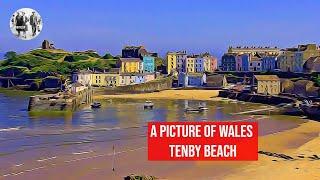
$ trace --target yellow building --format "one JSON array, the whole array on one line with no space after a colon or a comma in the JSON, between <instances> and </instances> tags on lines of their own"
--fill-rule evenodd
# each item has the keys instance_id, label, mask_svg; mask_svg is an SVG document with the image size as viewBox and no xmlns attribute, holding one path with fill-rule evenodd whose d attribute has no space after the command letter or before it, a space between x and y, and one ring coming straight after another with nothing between
<instances>
[{"instance_id":1,"label":"yellow building","mask_svg":"<svg viewBox=\"0 0 320 180\"><path fill-rule=\"evenodd\" d=\"M139 73L143 71L142 66L142 61L138 58L120 58L121 66L121 73Z\"/></svg>"},{"instance_id":2,"label":"yellow building","mask_svg":"<svg viewBox=\"0 0 320 180\"><path fill-rule=\"evenodd\" d=\"M195 72L195 59L197 58L193 57L187 57L186 68L186 72L189 73Z\"/></svg>"},{"instance_id":3,"label":"yellow building","mask_svg":"<svg viewBox=\"0 0 320 180\"><path fill-rule=\"evenodd\" d=\"M207 72L211 72L211 57L204 57L204 71Z\"/></svg>"},{"instance_id":4,"label":"yellow building","mask_svg":"<svg viewBox=\"0 0 320 180\"><path fill-rule=\"evenodd\" d=\"M281 91L280 82L280 78L276 75L256 75L254 76L257 81L257 93L263 94L276 95L280 93Z\"/></svg>"},{"instance_id":5,"label":"yellow building","mask_svg":"<svg viewBox=\"0 0 320 180\"><path fill-rule=\"evenodd\" d=\"M176 70L177 64L177 54L173 52L168 52L167 55L167 73L169 74L174 70Z\"/></svg>"},{"instance_id":6,"label":"yellow building","mask_svg":"<svg viewBox=\"0 0 320 180\"><path fill-rule=\"evenodd\" d=\"M120 79L119 74L111 73L93 73L92 75L91 73L92 84L93 86L106 87L114 87L119 86L120 82Z\"/></svg>"}]
</instances>

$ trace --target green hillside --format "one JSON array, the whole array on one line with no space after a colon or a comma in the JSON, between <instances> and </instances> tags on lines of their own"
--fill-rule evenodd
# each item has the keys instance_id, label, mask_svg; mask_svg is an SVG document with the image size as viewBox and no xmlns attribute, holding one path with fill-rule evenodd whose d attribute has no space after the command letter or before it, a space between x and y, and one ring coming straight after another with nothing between
<instances>
[{"instance_id":1,"label":"green hillside","mask_svg":"<svg viewBox=\"0 0 320 180\"><path fill-rule=\"evenodd\" d=\"M23 54L16 55L0 62L0 76L10 76L29 78L35 79L36 78L43 78L43 74L46 73L61 75L65 77L69 76L73 71L87 69L87 68L101 70L115 68L117 59L105 59L97 54L93 52L89 51L81 52L69 52L62 50L57 49L49 50L37 49Z\"/></svg>"}]
</instances>

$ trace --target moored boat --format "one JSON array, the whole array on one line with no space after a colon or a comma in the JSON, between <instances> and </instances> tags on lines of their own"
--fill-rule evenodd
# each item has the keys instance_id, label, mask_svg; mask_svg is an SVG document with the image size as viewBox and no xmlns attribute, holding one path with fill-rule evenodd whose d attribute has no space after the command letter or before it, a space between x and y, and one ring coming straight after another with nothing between
<instances>
[{"instance_id":1,"label":"moored boat","mask_svg":"<svg viewBox=\"0 0 320 180\"><path fill-rule=\"evenodd\" d=\"M189 107L185 109L185 112L190 113L198 113L204 111L198 108L195 108Z\"/></svg>"},{"instance_id":2,"label":"moored boat","mask_svg":"<svg viewBox=\"0 0 320 180\"><path fill-rule=\"evenodd\" d=\"M92 108L100 108L101 107L101 103L99 102L93 102L91 105Z\"/></svg>"},{"instance_id":3,"label":"moored boat","mask_svg":"<svg viewBox=\"0 0 320 180\"><path fill-rule=\"evenodd\" d=\"M154 103L151 101L146 101L144 104L144 109L153 109Z\"/></svg>"}]
</instances>

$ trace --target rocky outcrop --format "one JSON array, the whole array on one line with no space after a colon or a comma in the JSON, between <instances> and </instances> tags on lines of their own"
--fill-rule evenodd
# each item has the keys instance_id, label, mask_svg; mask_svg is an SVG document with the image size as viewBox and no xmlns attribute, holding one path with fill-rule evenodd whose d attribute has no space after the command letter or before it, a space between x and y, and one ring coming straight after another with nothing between
<instances>
[{"instance_id":1,"label":"rocky outcrop","mask_svg":"<svg viewBox=\"0 0 320 180\"><path fill-rule=\"evenodd\" d=\"M277 105L283 103L294 103L295 101L295 99L294 98L278 96L272 96L257 94L245 93L233 91L219 91L219 95L217 96L221 97L233 99L236 99L242 101L257 103L268 104L273 105Z\"/></svg>"}]
</instances>

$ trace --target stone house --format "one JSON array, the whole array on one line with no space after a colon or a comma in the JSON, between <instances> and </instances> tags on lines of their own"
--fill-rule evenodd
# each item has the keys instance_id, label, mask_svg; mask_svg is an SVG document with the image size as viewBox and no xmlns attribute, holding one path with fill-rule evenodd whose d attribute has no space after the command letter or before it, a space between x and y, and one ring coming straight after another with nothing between
<instances>
[{"instance_id":1,"label":"stone house","mask_svg":"<svg viewBox=\"0 0 320 180\"><path fill-rule=\"evenodd\" d=\"M218 75L211 75L207 76L206 82L206 86L208 87L223 88L227 87L228 83L227 82L226 76L221 74L216 74Z\"/></svg>"},{"instance_id":2,"label":"stone house","mask_svg":"<svg viewBox=\"0 0 320 180\"><path fill-rule=\"evenodd\" d=\"M254 77L257 81L257 93L262 94L276 95L280 93L281 92L280 79L278 76L274 75L255 75Z\"/></svg>"}]
</instances>

